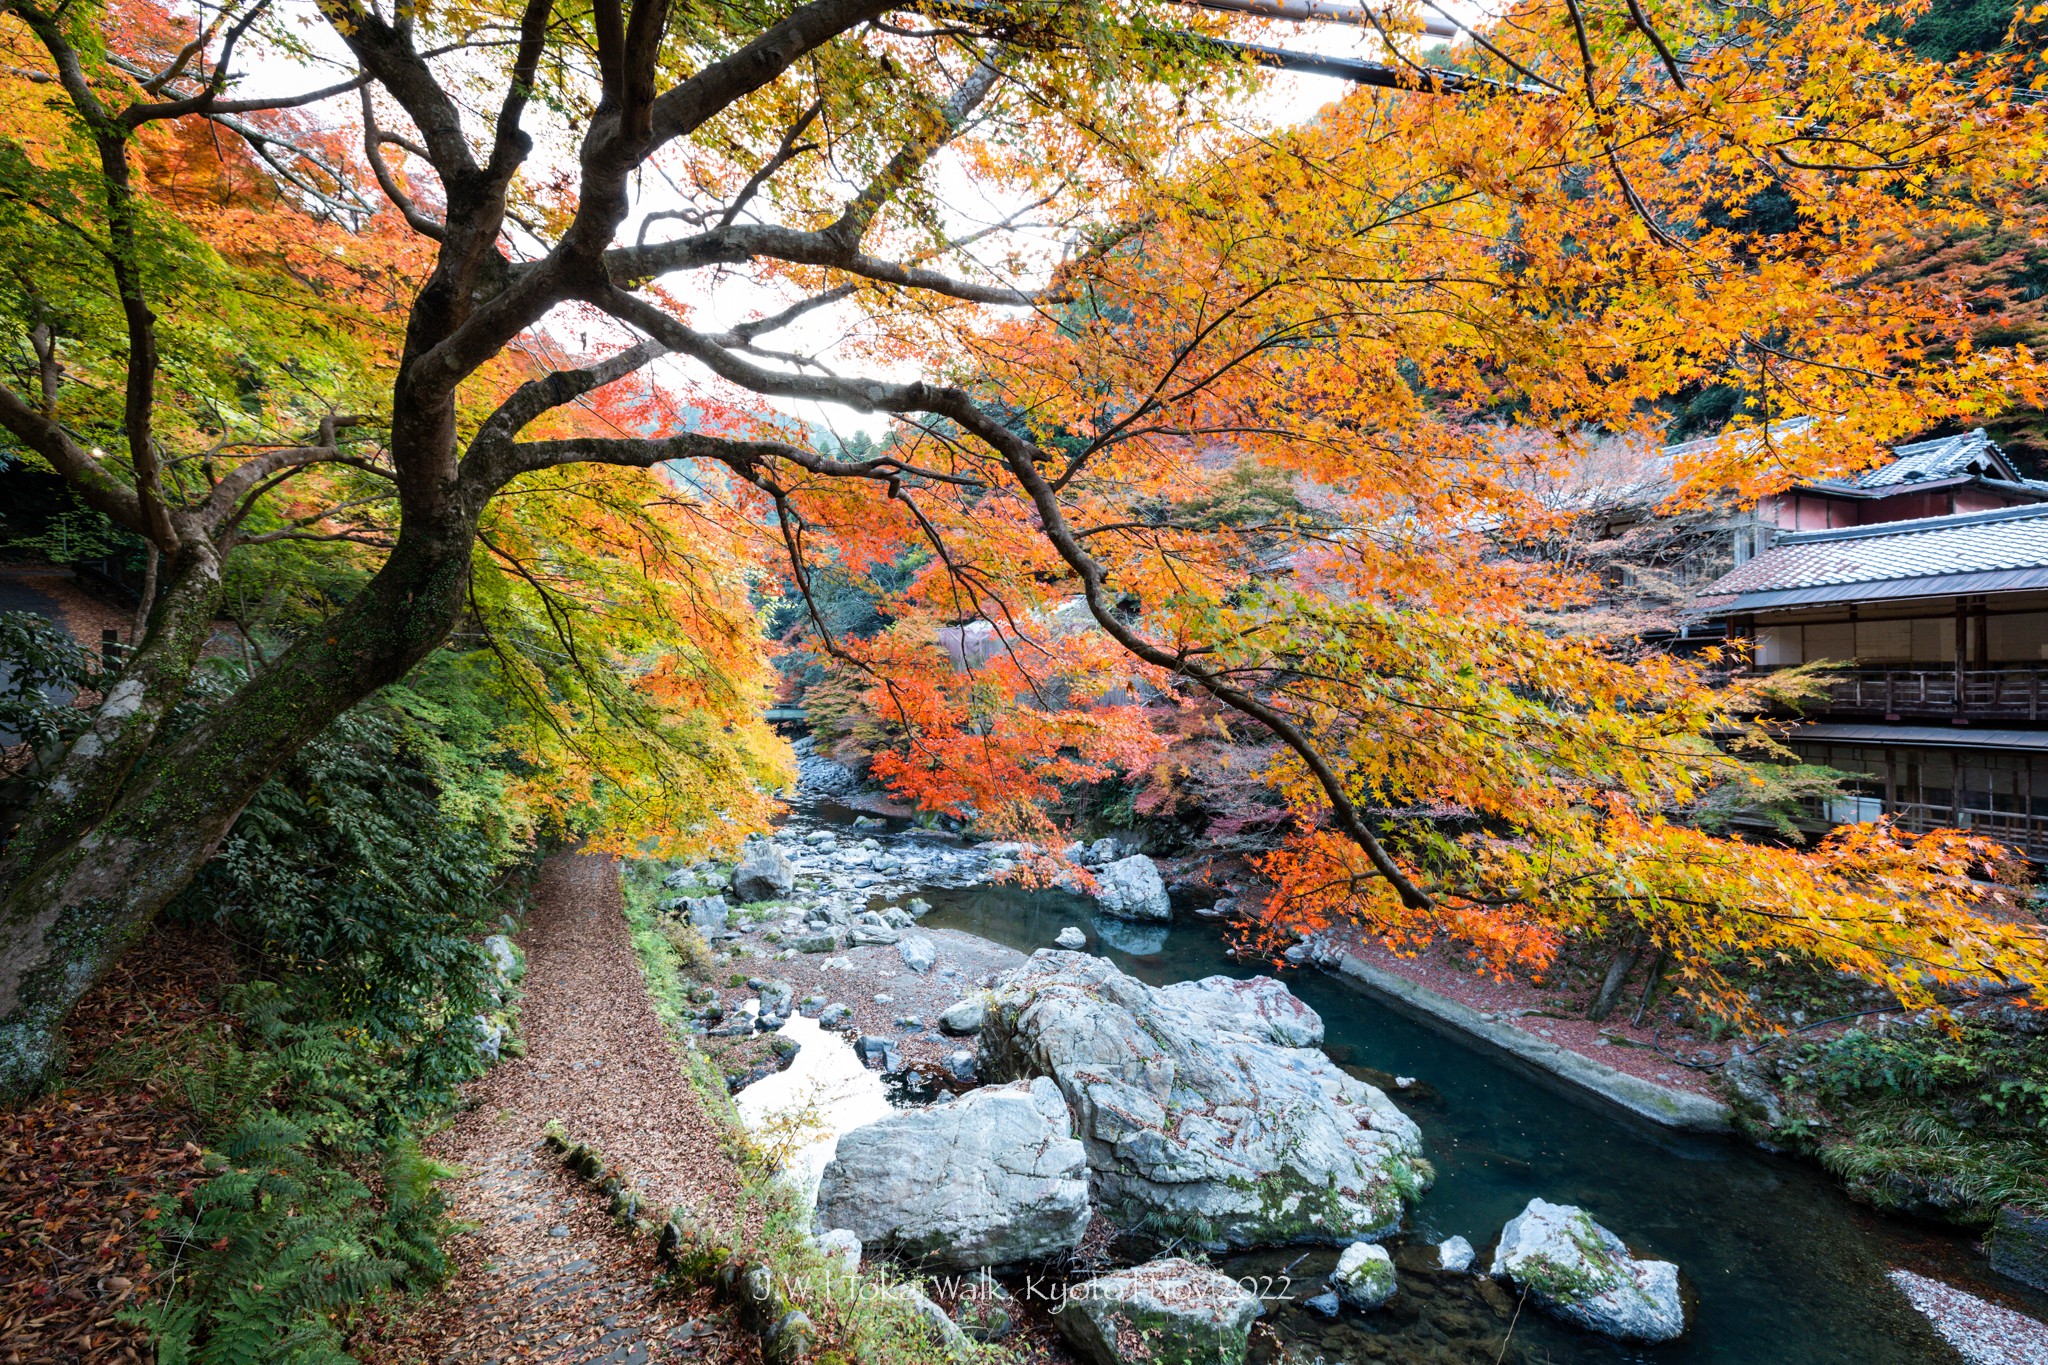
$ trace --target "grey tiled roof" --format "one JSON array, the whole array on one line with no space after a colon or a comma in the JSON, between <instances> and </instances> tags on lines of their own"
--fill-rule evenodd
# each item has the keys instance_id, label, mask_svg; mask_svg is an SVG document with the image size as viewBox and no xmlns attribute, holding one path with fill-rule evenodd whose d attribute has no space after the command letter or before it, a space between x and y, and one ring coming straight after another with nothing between
<instances>
[{"instance_id":1,"label":"grey tiled roof","mask_svg":"<svg viewBox=\"0 0 2048 1365\"><path fill-rule=\"evenodd\" d=\"M1816 480L1805 486L1821 491L1859 492L1882 495L1884 491L1932 482L1974 477L2038 494L2048 493L2048 482L2023 479L2007 461L1999 447L1981 427L1968 432L1894 447L1892 461L1850 476ZM1662 452L1667 470L1676 457L1712 447L1719 438L1708 438L1665 447ZM1812 418L1798 417L1772 424L1771 431L1785 436L1812 427ZM1740 439L1754 444L1753 433Z\"/></svg>"},{"instance_id":2,"label":"grey tiled roof","mask_svg":"<svg viewBox=\"0 0 2048 1365\"><path fill-rule=\"evenodd\" d=\"M1705 590L1701 604L1736 609L1810 602L2033 588L2048 583L2048 504L1781 536L1772 548L1730 572Z\"/></svg>"},{"instance_id":3,"label":"grey tiled roof","mask_svg":"<svg viewBox=\"0 0 2048 1365\"><path fill-rule=\"evenodd\" d=\"M1871 489L1957 477L1979 472L2001 480L2014 480L2017 476L1982 427L1962 434L1895 447L1893 461L1848 478L1824 482Z\"/></svg>"},{"instance_id":4,"label":"grey tiled roof","mask_svg":"<svg viewBox=\"0 0 2048 1365\"><path fill-rule=\"evenodd\" d=\"M1835 743L2015 750L2048 750L2048 732L2038 731L1981 729L1974 727L1820 723L1795 726L1785 737L1790 741L1825 741Z\"/></svg>"}]
</instances>

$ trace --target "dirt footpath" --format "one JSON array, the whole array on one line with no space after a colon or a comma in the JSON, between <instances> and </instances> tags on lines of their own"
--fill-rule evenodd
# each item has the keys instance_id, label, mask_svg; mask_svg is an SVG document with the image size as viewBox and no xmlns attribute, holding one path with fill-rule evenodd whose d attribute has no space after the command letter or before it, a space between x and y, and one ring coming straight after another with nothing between
<instances>
[{"instance_id":1,"label":"dirt footpath","mask_svg":"<svg viewBox=\"0 0 2048 1365\"><path fill-rule=\"evenodd\" d=\"M605 1216L601 1199L541 1152L544 1125L552 1118L572 1140L593 1144L648 1195L657 1214L680 1204L715 1222L737 1206L738 1178L654 1013L622 914L616 866L609 857L562 853L546 865L520 944L528 955L518 1027L527 1055L503 1061L470 1089L471 1107L430 1145L432 1154L465 1172L444 1185L456 1219L474 1226L449 1247L458 1267L447 1285L386 1331L373 1356L386 1362L597 1362L620 1365L679 1360L742 1365L759 1357L755 1341L715 1314L708 1292L689 1299L655 1294L652 1238L629 1238Z\"/></svg>"}]
</instances>

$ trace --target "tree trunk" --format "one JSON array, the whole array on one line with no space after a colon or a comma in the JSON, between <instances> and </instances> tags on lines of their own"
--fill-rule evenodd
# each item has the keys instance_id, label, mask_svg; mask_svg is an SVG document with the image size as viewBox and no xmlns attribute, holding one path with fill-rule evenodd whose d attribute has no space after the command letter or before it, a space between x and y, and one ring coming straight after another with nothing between
<instances>
[{"instance_id":1,"label":"tree trunk","mask_svg":"<svg viewBox=\"0 0 2048 1365\"><path fill-rule=\"evenodd\" d=\"M92 787L51 782L22 826L33 840L25 849L9 848L10 883L0 904L0 1093L34 1088L59 1060L60 1026L67 1013L202 867L252 796L300 747L350 707L401 676L445 638L464 602L475 515L469 510L409 520L384 567L339 614L289 648L274 665L180 736L158 736L162 710L148 724L150 743L131 743L144 689L136 676L148 658L167 672L173 653L184 657L187 676L211 625L211 595L199 620L169 620L172 593L161 603L145 648L101 706L114 738L77 765ZM118 772L101 760L110 748L129 752ZM180 635L175 651L158 640Z\"/></svg>"},{"instance_id":2,"label":"tree trunk","mask_svg":"<svg viewBox=\"0 0 2048 1365\"><path fill-rule=\"evenodd\" d=\"M164 717L184 696L201 649L207 640L222 587L218 554L210 543L199 539L179 552L170 565L166 589L123 667L100 701L89 728L71 743L52 769L47 782L8 841L0 866L0 884L12 889L55 851L74 843L115 806L133 770L154 741ZM7 939L0 931L0 959L4 959Z\"/></svg>"},{"instance_id":3,"label":"tree trunk","mask_svg":"<svg viewBox=\"0 0 2048 1365\"><path fill-rule=\"evenodd\" d=\"M132 647L139 648L145 639L157 592L160 553L155 545L149 545L145 552L145 566L144 577L130 638Z\"/></svg>"},{"instance_id":4,"label":"tree trunk","mask_svg":"<svg viewBox=\"0 0 2048 1365\"><path fill-rule=\"evenodd\" d=\"M1611 1013L1620 996L1622 989L1644 946L1643 938L1639 935L1630 945L1617 952L1611 961L1600 989L1587 1013L1587 1019L1597 1022L1604 1021Z\"/></svg>"}]
</instances>

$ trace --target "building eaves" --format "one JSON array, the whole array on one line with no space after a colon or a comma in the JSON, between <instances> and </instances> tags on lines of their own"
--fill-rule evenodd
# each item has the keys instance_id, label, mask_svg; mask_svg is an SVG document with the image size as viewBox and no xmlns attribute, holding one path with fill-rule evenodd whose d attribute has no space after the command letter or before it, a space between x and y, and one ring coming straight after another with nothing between
<instances>
[{"instance_id":1,"label":"building eaves","mask_svg":"<svg viewBox=\"0 0 2048 1365\"><path fill-rule=\"evenodd\" d=\"M2036 731L1948 726L1913 726L1866 724L1815 723L1797 726L1784 737L1788 740L1893 746L2048 751L2048 731Z\"/></svg>"}]
</instances>

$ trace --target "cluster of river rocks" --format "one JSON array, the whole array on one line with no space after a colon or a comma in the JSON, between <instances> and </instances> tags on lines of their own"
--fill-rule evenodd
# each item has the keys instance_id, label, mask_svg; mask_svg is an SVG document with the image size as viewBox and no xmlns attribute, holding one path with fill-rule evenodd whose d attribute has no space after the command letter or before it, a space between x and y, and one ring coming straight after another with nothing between
<instances>
[{"instance_id":1,"label":"cluster of river rocks","mask_svg":"<svg viewBox=\"0 0 2048 1365\"><path fill-rule=\"evenodd\" d=\"M948 1014L952 1026L978 1024L977 1062L988 1084L951 1102L902 1111L843 1136L818 1191L817 1226L843 1246L856 1241L932 1271L1006 1270L1056 1259L1078 1246L1095 1218L1133 1242L1207 1250L1312 1243L1346 1247L1319 1310L1378 1310L1398 1292L1394 1264L1378 1241L1399 1231L1406 1207L1432 1180L1417 1127L1381 1091L1340 1071L1321 1053L1322 1020L1276 980L1215 978L1154 989L1087 954L1045 949ZM1676 1266L1638 1258L1581 1210L1536 1200L1504 1229L1488 1272L1528 1290L1532 1301L1581 1326L1631 1340L1667 1341L1685 1330ZM1068 1286L1055 1321L1084 1357L1110 1365L1132 1331L1173 1347L1163 1358L1238 1362L1263 1302L1235 1278L1174 1256ZM1443 1269L1457 1273L1475 1264L1470 1243L1453 1237L1437 1249Z\"/></svg>"},{"instance_id":2,"label":"cluster of river rocks","mask_svg":"<svg viewBox=\"0 0 2048 1365\"><path fill-rule=\"evenodd\" d=\"M1400 1289L1384 1246L1433 1179L1418 1127L1381 1090L1342 1071L1321 1051L1322 1019L1276 980L1216 977L1152 988L1088 953L1048 948L961 999L938 1019L943 1032L974 1041L953 1074L980 1086L843 1133L819 1183L815 1221L821 1246L839 1257L880 1250L928 1272L954 1274L1060 1263L1100 1220L1124 1247L1213 1252L1302 1243L1344 1247L1328 1289L1306 1305L1329 1316L1381 1309ZM1023 848L922 846L818 831L748 845L727 890L741 903L773 902L785 953L894 945L911 971L930 971L934 945L914 929L923 901L877 913L868 904L926 887L975 885L1013 867ZM1580 1327L1631 1340L1669 1341L1686 1328L1677 1266L1639 1258L1582 1210L1536 1199L1503 1229L1486 1272L1524 1289L1531 1302ZM1179 1256L1167 1256L1066 1286L1055 1319L1073 1349L1099 1365L1125 1360L1132 1340L1148 1340L1159 1358L1236 1365L1264 1303L1238 1280ZM1173 912L1152 861L1106 842L1067 850L1069 860L1091 867L1101 911L1131 922L1168 920ZM682 897L670 905L712 937L725 933L734 908L720 896ZM1436 1250L1442 1271L1479 1273L1472 1245L1454 1236ZM734 1028L773 1028L794 1006L763 989L758 1010ZM860 1038L863 1061L889 1068L887 1040ZM929 1308L942 1334L960 1328Z\"/></svg>"}]
</instances>

